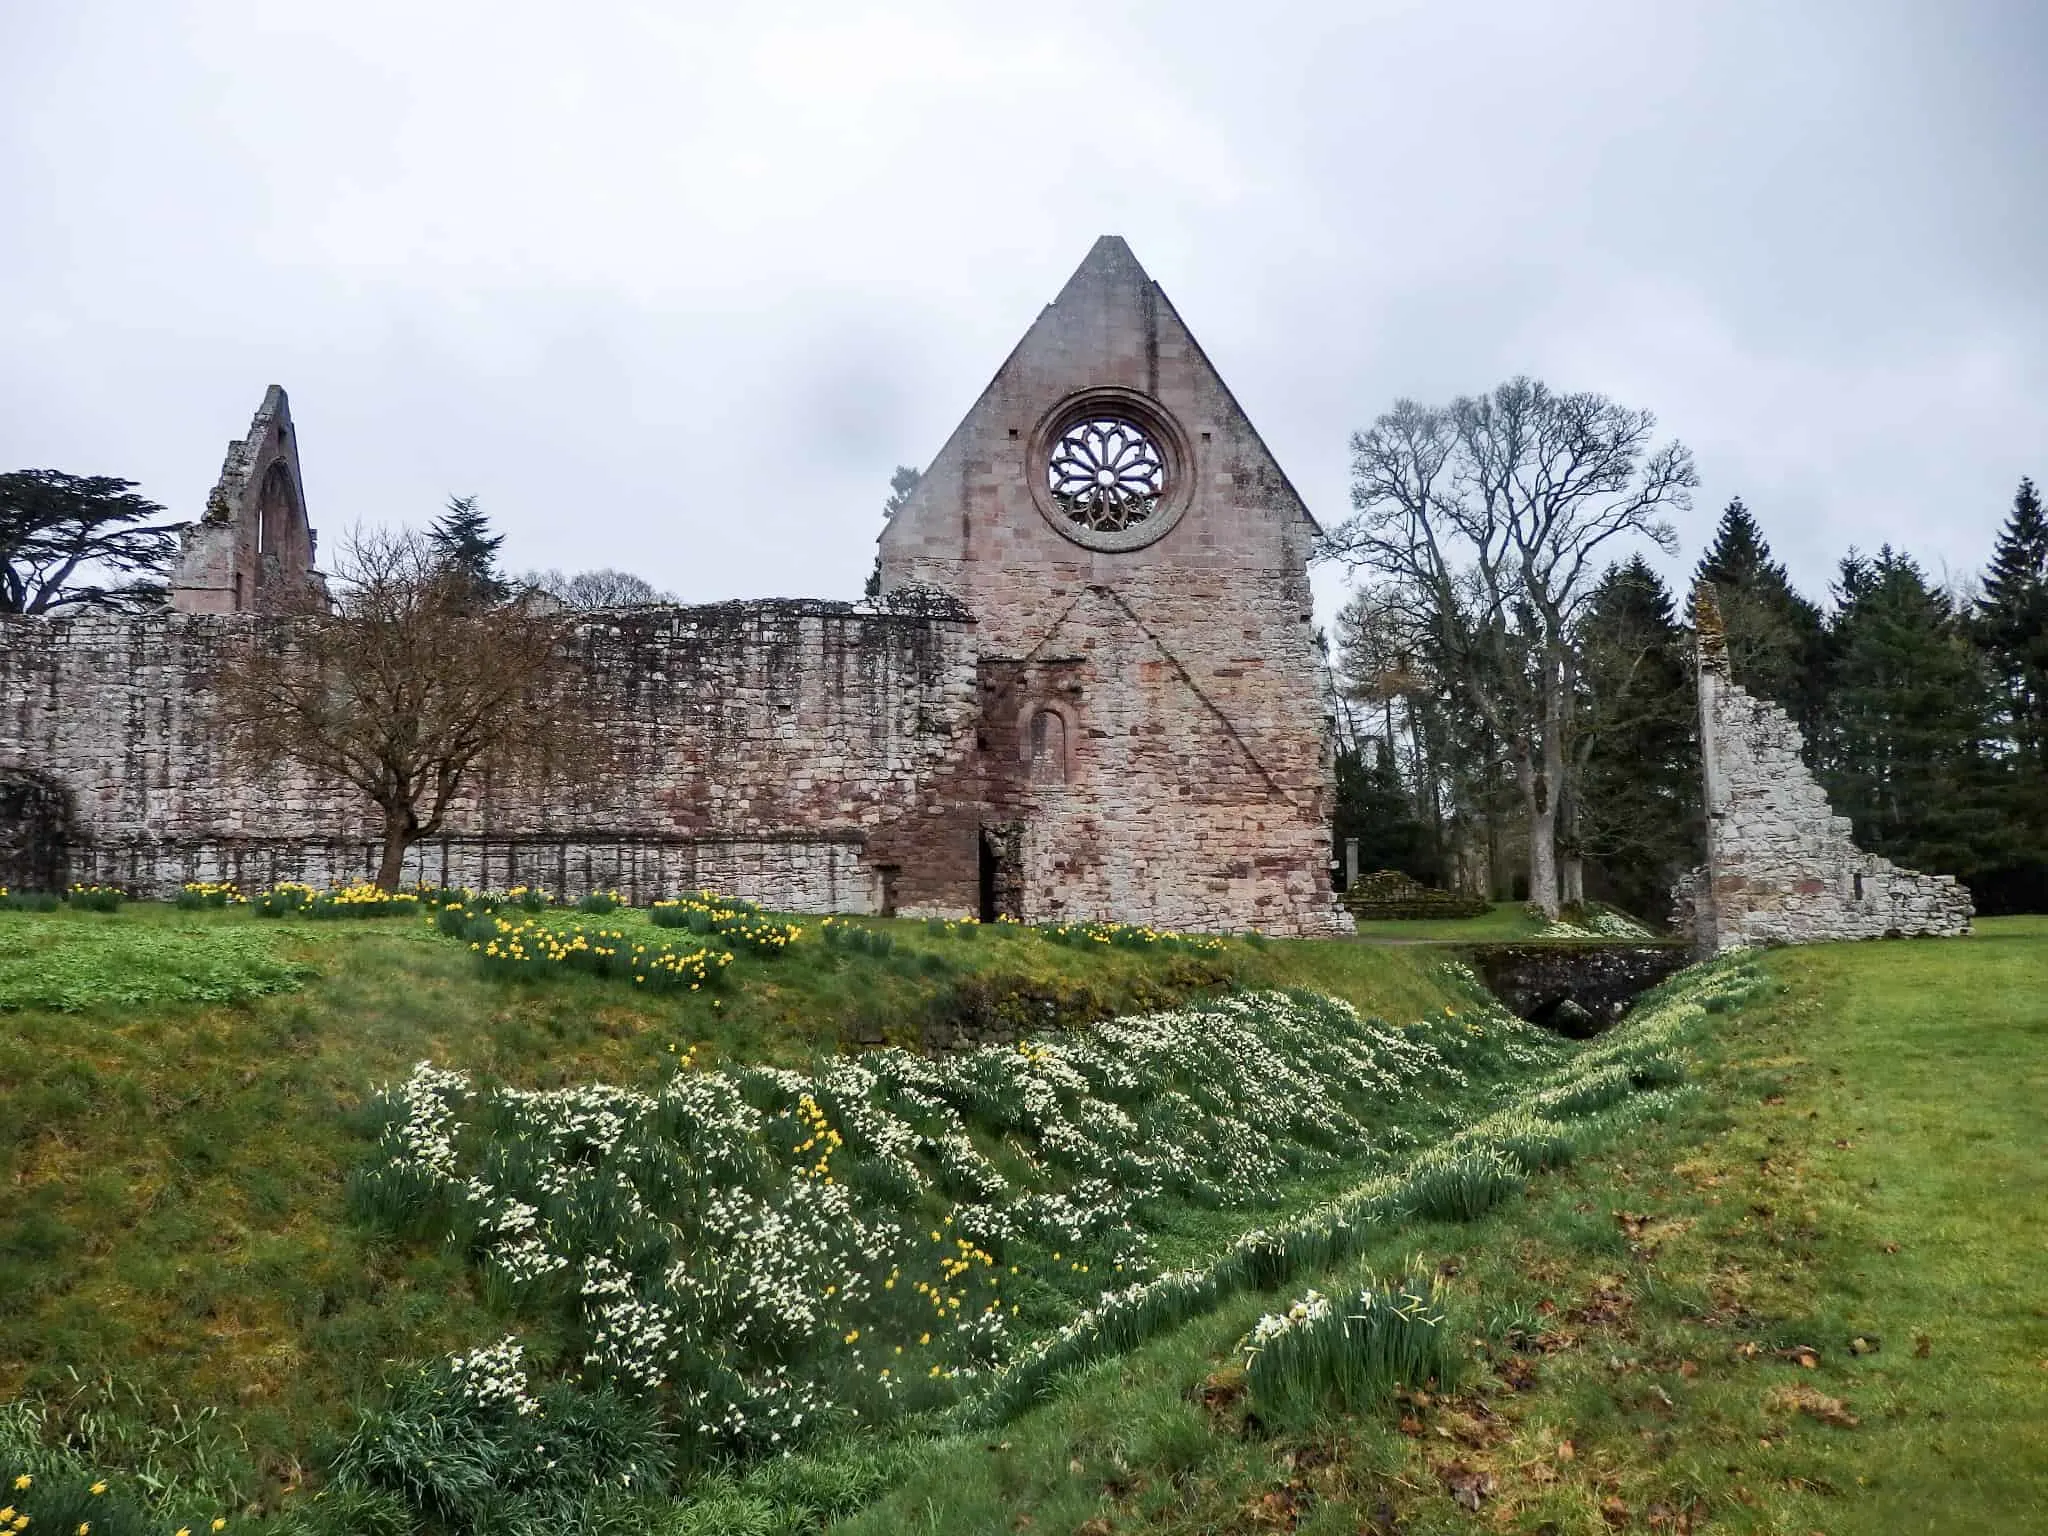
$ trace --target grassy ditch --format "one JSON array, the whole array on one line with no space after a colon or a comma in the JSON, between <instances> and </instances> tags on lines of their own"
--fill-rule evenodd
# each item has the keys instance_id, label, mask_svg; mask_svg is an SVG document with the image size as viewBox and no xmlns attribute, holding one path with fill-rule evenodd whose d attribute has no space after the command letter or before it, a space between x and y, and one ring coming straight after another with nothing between
<instances>
[{"instance_id":1,"label":"grassy ditch","mask_svg":"<svg viewBox=\"0 0 2048 1536\"><path fill-rule=\"evenodd\" d=\"M1696 1088L1528 1182L1528 1191L1468 1223L1413 1221L1375 1233L1343 1258L1076 1371L1049 1401L999 1427L935 1444L913 1462L884 1469L854 1451L807 1481L742 1480L694 1531L1069 1532L1555 1533L2048 1531L2048 1293L2035 1258L2048 1244L2048 1174L2039 1158L2048 1076L2048 921L1986 920L1973 939L1816 947L1764 956L1759 983L1666 1019ZM1246 1358L1263 1320L1289 1317L1307 1295L1419 1290L1459 1344L1451 1380L1396 1382L1347 1409L1333 1396L1303 1407L1263 1397ZM1657 1015L1647 1004L1614 1043ZM1596 1073L1573 1102L1599 1099Z\"/></svg>"},{"instance_id":2,"label":"grassy ditch","mask_svg":"<svg viewBox=\"0 0 2048 1536\"><path fill-rule=\"evenodd\" d=\"M543 1365L565 1337L533 1322L461 1248L349 1204L350 1180L379 1159L379 1088L404 1083L422 1058L467 1075L480 1094L604 1084L625 1093L658 1093L688 1050L697 1069L824 1073L851 1029L876 1020L914 1036L930 1018L966 1014L1060 1024L1172 1008L1251 989L1305 985L1383 1017L1415 1020L1465 1000L1428 962L1360 946L1236 940L1194 951L1064 940L1030 930L878 921L854 925L889 939L885 954L824 943L814 924L778 954L739 953L716 991L649 996L617 979L577 972L537 979L496 976L424 916L317 922L249 910L130 903L116 911L0 911L0 956L32 956L9 974L43 986L0 1007L0 1402L15 1401L4 1443L70 1441L124 1476L179 1491L193 1514L271 1510L317 1488L359 1419L413 1363L471 1354L518 1330ZM1211 1252L1253 1220L1239 1204L1156 1199L1148 1234L1161 1264ZM1261 1200L1274 1211L1311 1201L1351 1176L1343 1166L1300 1167ZM639 911L557 917L669 937ZM1058 1307L1078 1273L1014 1304ZM1023 1192L1054 1194L1073 1181L1063 1174L1015 1181ZM1445 1110L1432 1104L1413 1132L1425 1134ZM223 954L248 963L221 984ZM116 1515L102 1513L93 1529L118 1536ZM1025 1171L991 1142L992 1162ZM179 976L204 984L166 992Z\"/></svg>"}]
</instances>

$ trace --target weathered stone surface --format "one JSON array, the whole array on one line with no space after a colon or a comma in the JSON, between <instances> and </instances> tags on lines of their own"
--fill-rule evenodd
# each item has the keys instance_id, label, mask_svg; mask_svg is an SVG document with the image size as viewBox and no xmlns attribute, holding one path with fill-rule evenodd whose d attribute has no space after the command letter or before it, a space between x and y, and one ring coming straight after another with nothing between
<instances>
[{"instance_id":1,"label":"weathered stone surface","mask_svg":"<svg viewBox=\"0 0 2048 1536\"><path fill-rule=\"evenodd\" d=\"M1681 879L1674 891L1674 922L1705 953L1740 946L1916 935L1955 935L1968 932L1973 912L1969 891L1949 876L1917 873L1855 847L1850 820L1833 813L1824 792L1801 761L1799 730L1780 707L1748 695L1732 678L1720 617L1709 586L1702 584L1695 594L1700 729L1708 817L1707 863Z\"/></svg>"},{"instance_id":2,"label":"weathered stone surface","mask_svg":"<svg viewBox=\"0 0 2048 1536\"><path fill-rule=\"evenodd\" d=\"M1017 887L1032 917L1145 917L1174 926L1321 933L1351 932L1328 887L1331 746L1318 692L1306 560L1316 528L1304 505L1171 304L1120 239L1105 236L1015 349L881 537L882 590L925 586L954 594L975 614L984 675L990 810L1019 826ZM1102 549L1079 541L1046 494L1046 456L1062 425L1089 411L1135 419L1157 442L1167 464L1164 503L1151 520Z\"/></svg>"},{"instance_id":3,"label":"weathered stone surface","mask_svg":"<svg viewBox=\"0 0 2048 1536\"><path fill-rule=\"evenodd\" d=\"M707 885L787 910L1114 919L1194 929L1348 933L1326 879L1331 767L1310 626L1308 513L1177 315L1120 240L1104 239L1033 327L882 536L884 595L873 611L803 600L617 610L582 622L573 644L618 755L606 779L542 801L484 782L407 862L407 878L474 887L537 883L567 895L614 886L637 901ZM30 773L68 808L67 877L113 881L159 896L192 879L325 884L373 869L373 827L358 793L284 766L252 778L220 755L209 687L222 637L235 625L288 623L314 581L295 441L283 392L273 388L184 547L170 615L0 621L0 772ZM1079 533L1046 498L1050 443L1080 411L1143 424L1164 453L1157 504L1130 529Z\"/></svg>"},{"instance_id":4,"label":"weathered stone surface","mask_svg":"<svg viewBox=\"0 0 2048 1536\"><path fill-rule=\"evenodd\" d=\"M1578 1038L1595 1033L1617 1022L1635 998L1690 963L1691 957L1683 945L1570 944L1554 943L1477 945L1467 953L1474 968L1501 1002L1519 1017Z\"/></svg>"},{"instance_id":5,"label":"weathered stone surface","mask_svg":"<svg viewBox=\"0 0 2048 1536\"><path fill-rule=\"evenodd\" d=\"M456 808L447 834L418 844L406 865L408 879L486 888L533 882L569 894L614 887L640 901L705 885L796 911L867 911L877 904L876 878L862 860L868 838L922 809L924 785L974 754L975 671L969 623L856 613L843 603L758 603L640 610L585 622L574 642L617 747L617 774L550 803L524 803L486 784ZM317 885L366 876L374 867L374 826L360 793L288 766L254 778L223 757L211 726L209 680L222 639L233 627L277 621L252 616L163 615L0 621L0 768L29 767L67 790L75 819L69 878L118 882L145 894L168 895L184 880L232 879L251 889L289 878ZM971 864L961 902L972 899Z\"/></svg>"},{"instance_id":6,"label":"weathered stone surface","mask_svg":"<svg viewBox=\"0 0 2048 1536\"><path fill-rule=\"evenodd\" d=\"M244 438L230 443L219 480L209 495L202 518L182 531L180 556L170 581L170 604L176 611L193 613L294 612L325 603L325 587L315 569L317 541L306 515L296 433L284 389L271 385Z\"/></svg>"}]
</instances>

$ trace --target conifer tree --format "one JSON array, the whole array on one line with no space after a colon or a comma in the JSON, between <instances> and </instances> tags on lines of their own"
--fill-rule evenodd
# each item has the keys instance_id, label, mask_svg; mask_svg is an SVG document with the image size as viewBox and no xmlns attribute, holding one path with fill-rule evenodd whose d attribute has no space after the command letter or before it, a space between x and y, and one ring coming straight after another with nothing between
<instances>
[{"instance_id":1,"label":"conifer tree","mask_svg":"<svg viewBox=\"0 0 2048 1536\"><path fill-rule=\"evenodd\" d=\"M1429 837L1397 768L1392 743L1382 736L1338 752L1333 833L1340 854L1347 839L1358 839L1361 872L1396 869L1429 883L1438 879L1441 872L1429 848Z\"/></svg>"},{"instance_id":2,"label":"conifer tree","mask_svg":"<svg viewBox=\"0 0 2048 1536\"><path fill-rule=\"evenodd\" d=\"M446 509L431 527L428 537L435 554L466 581L475 602L486 605L504 602L510 594L510 587L500 574L496 561L505 536L491 532L488 517L479 507L477 496L451 497Z\"/></svg>"},{"instance_id":3,"label":"conifer tree","mask_svg":"<svg viewBox=\"0 0 2048 1536\"><path fill-rule=\"evenodd\" d=\"M1776 561L1757 523L1738 496L1725 508L1713 541L1697 568L1696 579L1713 583L1726 626L1734 679L1750 693L1783 705L1801 727L1811 748L1818 744L1825 711L1826 685L1825 628L1821 609L1795 590L1782 563Z\"/></svg>"},{"instance_id":4,"label":"conifer tree","mask_svg":"<svg viewBox=\"0 0 2048 1536\"><path fill-rule=\"evenodd\" d=\"M1916 562L1886 546L1873 558L1852 553L1842 561L1832 639L1837 666L1830 710L1835 749L1824 777L1836 810L1852 818L1860 845L1914 868L1968 877L1997 858L1998 825L1986 752L1988 693L1981 659L1968 641L1946 594L1929 584Z\"/></svg>"},{"instance_id":5,"label":"conifer tree","mask_svg":"<svg viewBox=\"0 0 2048 1536\"><path fill-rule=\"evenodd\" d=\"M1973 612L1971 629L1991 676L1994 723L2007 751L1997 795L2003 821L2001 843L2006 856L1991 876L1979 903L1994 909L2038 909L2048 904L2048 518L2031 478L2021 480Z\"/></svg>"},{"instance_id":6,"label":"conifer tree","mask_svg":"<svg viewBox=\"0 0 2048 1536\"><path fill-rule=\"evenodd\" d=\"M1695 696L1685 631L1676 621L1672 596L1654 569L1640 556L1609 568L1596 591L1581 630L1585 708L1577 745L1583 760L1575 825L1577 850L1588 866L1588 894L1654 920L1662 920L1673 880L1699 860L1702 835Z\"/></svg>"},{"instance_id":7,"label":"conifer tree","mask_svg":"<svg viewBox=\"0 0 2048 1536\"><path fill-rule=\"evenodd\" d=\"M1974 632L1993 669L2004 725L2018 761L2037 774L2048 770L2048 517L2031 479L2022 479L2011 512L2001 533L1976 606Z\"/></svg>"}]
</instances>

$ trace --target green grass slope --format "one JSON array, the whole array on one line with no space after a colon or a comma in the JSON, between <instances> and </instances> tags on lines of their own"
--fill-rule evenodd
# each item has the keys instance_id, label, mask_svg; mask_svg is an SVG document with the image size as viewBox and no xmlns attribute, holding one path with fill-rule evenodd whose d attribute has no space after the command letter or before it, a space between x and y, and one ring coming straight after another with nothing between
<instances>
[{"instance_id":1,"label":"green grass slope","mask_svg":"<svg viewBox=\"0 0 2048 1536\"><path fill-rule=\"evenodd\" d=\"M1148 1532L1672 1532L1899 1533L2048 1531L2048 1163L2048 920L1985 920L1974 938L1781 950L1760 962L1773 987L1736 1010L1696 1016L1683 1036L1699 1091L1667 1118L1642 1122L1594 1156L1534 1179L1528 1194L1469 1225L1408 1223L1364 1245L1354 1258L1208 1316L1071 1378L1057 1399L994 1431L944 1443L907 1468L844 1467L842 1481L896 1479L895 1489L832 1527L850 1532ZM1258 1319L1313 1283L1332 1296L1364 1280L1419 1271L1439 1276L1443 1312L1464 1337L1465 1380L1351 1411L1272 1415L1247 1391L1242 1344ZM830 1481L795 1487L762 1476L691 1530L789 1531L829 1509Z\"/></svg>"},{"instance_id":2,"label":"green grass slope","mask_svg":"<svg viewBox=\"0 0 2048 1536\"><path fill-rule=\"evenodd\" d=\"M1232 989L1305 985L1398 1020L1438 1010L1455 995L1422 960L1353 946L1231 940L1213 950L1159 954L1104 944L1057 944L1030 930L877 922L895 949L880 956L829 951L810 934L776 958L741 956L720 991L649 996L596 976L525 982L486 978L466 946L418 918L313 923L134 904L114 914L0 912L0 1399L32 1404L46 1435L80 1435L201 1482L225 1504L265 1507L309 1482L360 1402L375 1400L395 1366L498 1339L506 1325L457 1256L431 1242L401 1240L348 1219L343 1186L374 1145L365 1107L375 1087L402 1080L422 1058L513 1088L548 1089L592 1081L647 1088L667 1077L677 1048L696 1047L700 1067L751 1063L799 1069L833 1053L850 1029L913 1034L921 1018L1070 1022L1153 1009ZM590 920L652 939L644 912ZM1195 1249L1218 1238L1215 1227L1193 1218L1178 1240Z\"/></svg>"}]
</instances>

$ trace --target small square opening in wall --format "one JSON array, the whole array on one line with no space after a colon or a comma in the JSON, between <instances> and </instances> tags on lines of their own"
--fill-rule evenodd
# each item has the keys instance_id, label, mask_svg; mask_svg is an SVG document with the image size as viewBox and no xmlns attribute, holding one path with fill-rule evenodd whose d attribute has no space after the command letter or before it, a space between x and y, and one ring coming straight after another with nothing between
<instances>
[{"instance_id":1,"label":"small square opening in wall","mask_svg":"<svg viewBox=\"0 0 2048 1536\"><path fill-rule=\"evenodd\" d=\"M1200 434L1200 439L1203 443L1207 443L1211 441L1211 433L1208 431L1202 431Z\"/></svg>"},{"instance_id":2,"label":"small square opening in wall","mask_svg":"<svg viewBox=\"0 0 2048 1536\"><path fill-rule=\"evenodd\" d=\"M1012 440L1016 440L1019 436L1019 429L1015 427L1008 428L1008 437Z\"/></svg>"}]
</instances>

